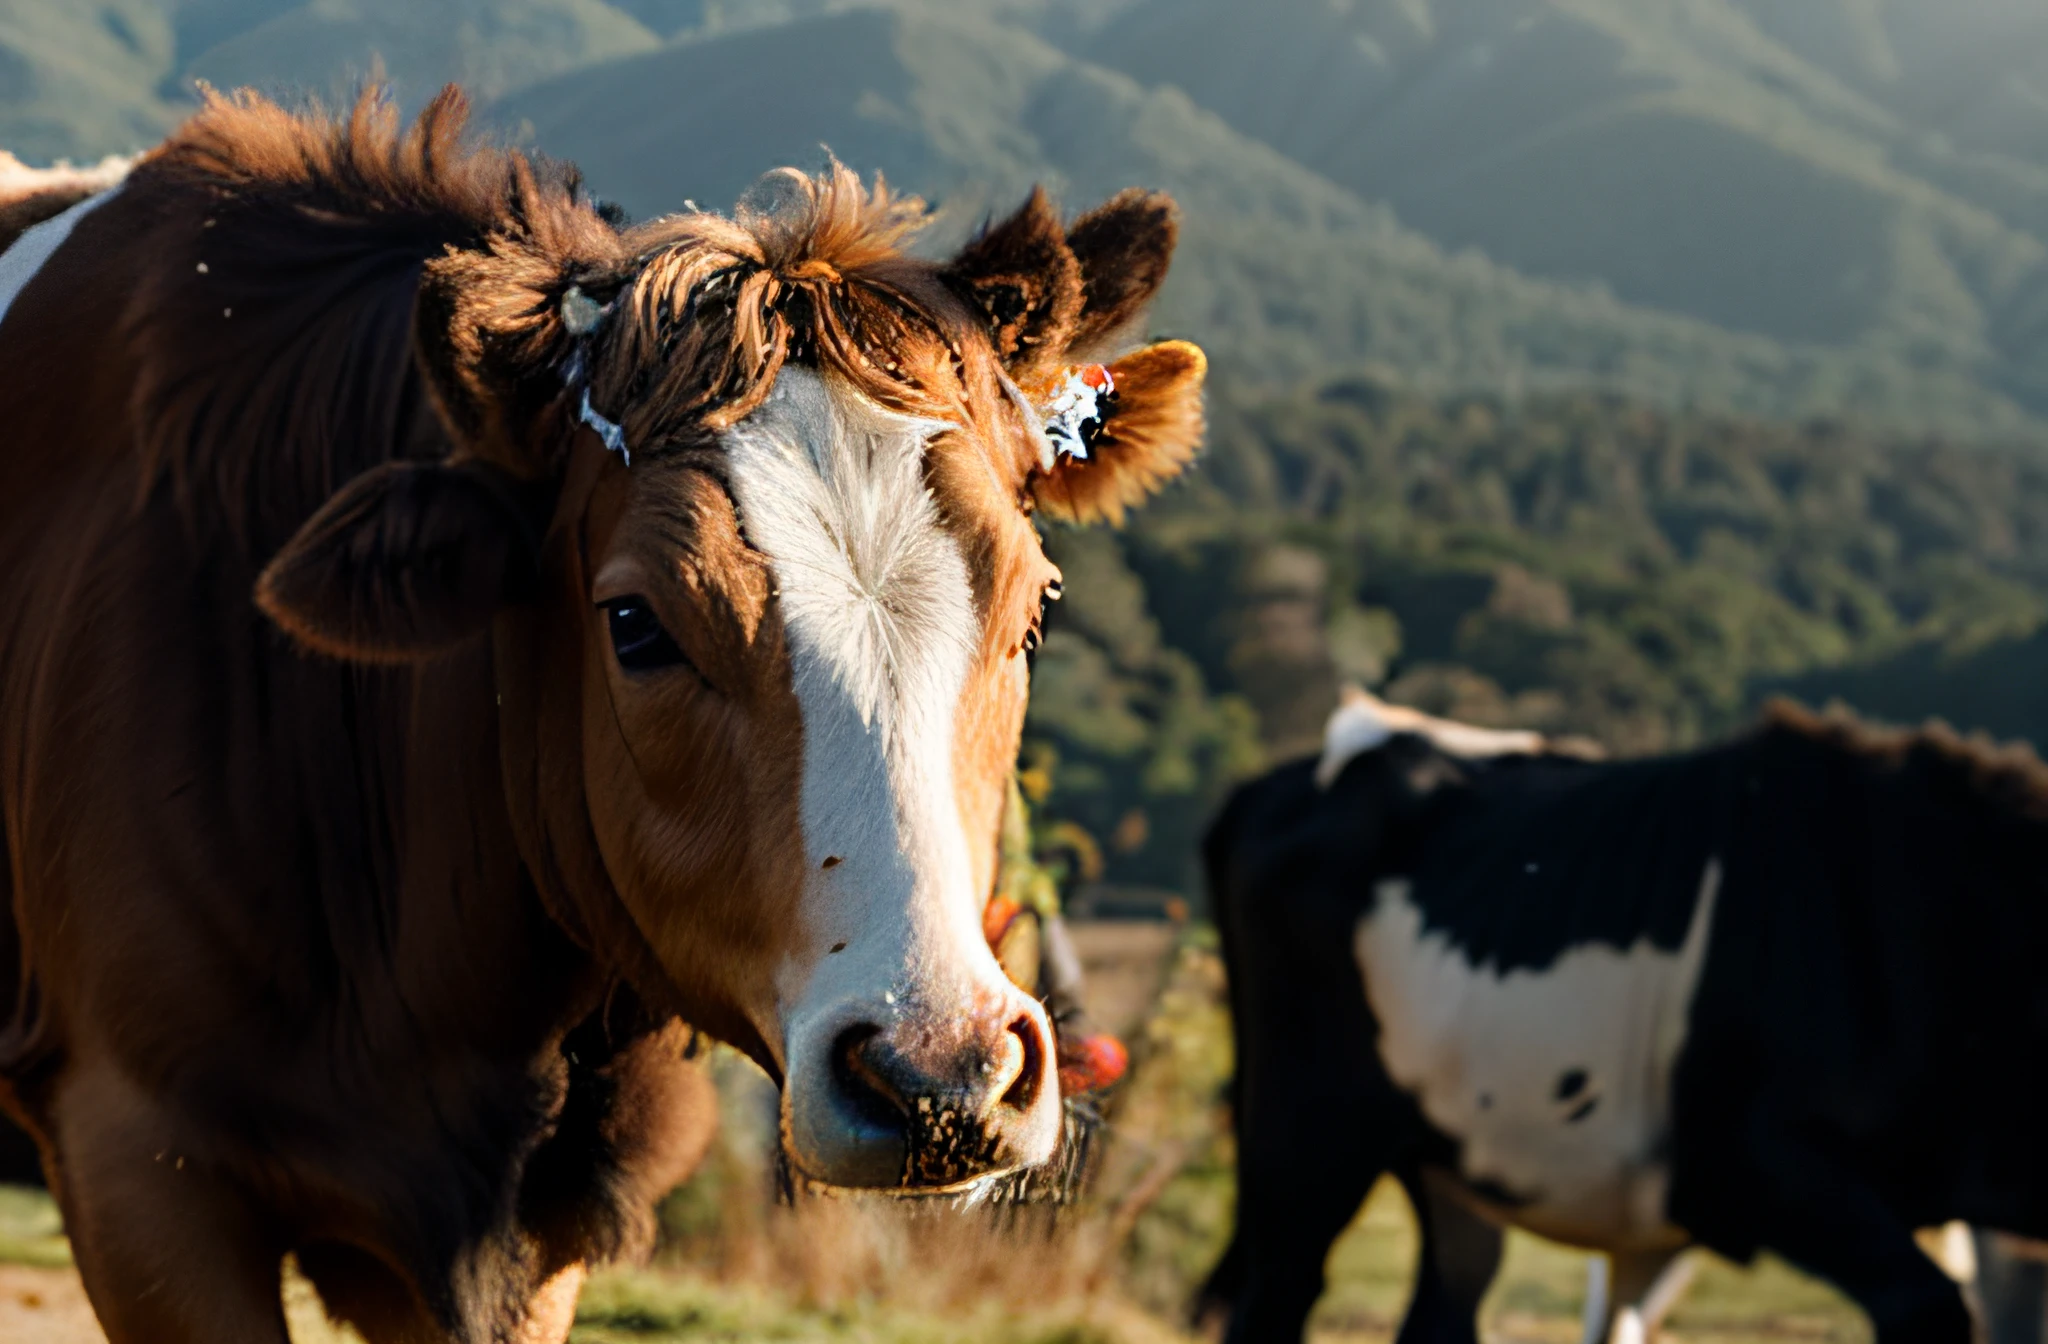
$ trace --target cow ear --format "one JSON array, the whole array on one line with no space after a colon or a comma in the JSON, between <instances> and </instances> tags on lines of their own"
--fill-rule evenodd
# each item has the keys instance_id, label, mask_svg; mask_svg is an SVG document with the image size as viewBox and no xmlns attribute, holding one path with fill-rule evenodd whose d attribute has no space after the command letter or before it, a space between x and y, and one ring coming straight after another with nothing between
<instances>
[{"instance_id":1,"label":"cow ear","mask_svg":"<svg viewBox=\"0 0 2048 1344\"><path fill-rule=\"evenodd\" d=\"M1201 393L1207 362L1200 348L1181 340L1146 346L1107 367L1107 387L1096 402L1094 423L1078 451L1067 451L1077 440L1054 437L1051 461L1033 472L1029 486L1036 506L1051 517L1067 521L1120 523L1125 513L1179 475L1199 450L1206 424ZM1080 375L1068 374L1070 387Z\"/></svg>"},{"instance_id":2,"label":"cow ear","mask_svg":"<svg viewBox=\"0 0 2048 1344\"><path fill-rule=\"evenodd\" d=\"M1178 237L1178 208L1171 197L1163 193L1131 188L1076 220L1065 239L1081 270L1083 305L1069 345L1070 358L1084 358L1121 335L1136 322L1164 282Z\"/></svg>"},{"instance_id":3,"label":"cow ear","mask_svg":"<svg viewBox=\"0 0 2048 1344\"><path fill-rule=\"evenodd\" d=\"M948 284L970 300L984 317L995 352L1010 375L1022 381L1057 366L1063 360L1083 304L1081 269L1068 244L1056 209L1041 186L1011 217L982 231L942 272Z\"/></svg>"},{"instance_id":4,"label":"cow ear","mask_svg":"<svg viewBox=\"0 0 2048 1344\"><path fill-rule=\"evenodd\" d=\"M414 352L442 419L460 452L514 461L531 449L526 436L545 405L561 393L561 370L572 344L560 314L570 281L560 268L534 250L500 238L486 250L452 250L428 263L422 275L414 315Z\"/></svg>"},{"instance_id":5,"label":"cow ear","mask_svg":"<svg viewBox=\"0 0 2048 1344\"><path fill-rule=\"evenodd\" d=\"M525 474L540 474L550 447L533 437L546 429L544 410L560 396L580 343L603 326L615 295L630 279L631 261L617 232L592 208L563 200L537 186L524 159L514 159L512 165L523 228L494 234L472 247L454 247L425 263L417 290L413 321L414 353L443 421L461 454L505 463Z\"/></svg>"},{"instance_id":6,"label":"cow ear","mask_svg":"<svg viewBox=\"0 0 2048 1344\"><path fill-rule=\"evenodd\" d=\"M541 501L495 467L475 462L460 464L388 462L353 479L304 524L259 575L254 596L258 607L303 648L350 661L389 664L435 657L484 629L500 606L531 595L536 582Z\"/></svg>"}]
</instances>

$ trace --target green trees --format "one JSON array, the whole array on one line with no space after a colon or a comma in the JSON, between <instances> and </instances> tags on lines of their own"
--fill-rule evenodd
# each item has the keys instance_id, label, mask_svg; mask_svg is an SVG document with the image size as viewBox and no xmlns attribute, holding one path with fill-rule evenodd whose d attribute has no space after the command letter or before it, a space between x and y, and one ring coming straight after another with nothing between
<instances>
[{"instance_id":1,"label":"green trees","mask_svg":"<svg viewBox=\"0 0 2048 1344\"><path fill-rule=\"evenodd\" d=\"M1070 581L1039 664L1029 734L1059 759L1050 807L1106 837L1142 810L1151 832L1135 845L1107 847L1112 878L1184 885L1202 817L1232 780L1262 763L1310 750L1342 679L1378 684L1389 697L1474 722L1587 736L1620 753L1673 749L1740 726L1764 692L1785 687L1816 701L1840 694L1892 718L1934 715L2004 733L2048 731L2048 678L2026 675L2028 638L2048 620L2048 452L1878 437L1837 424L1777 425L1648 409L1599 394L1555 395L1511 407L1489 398L1431 400L1382 383L1358 380L1291 395L1218 394L1210 452L1199 471L1121 533L1057 533L1052 546Z\"/></svg>"}]
</instances>

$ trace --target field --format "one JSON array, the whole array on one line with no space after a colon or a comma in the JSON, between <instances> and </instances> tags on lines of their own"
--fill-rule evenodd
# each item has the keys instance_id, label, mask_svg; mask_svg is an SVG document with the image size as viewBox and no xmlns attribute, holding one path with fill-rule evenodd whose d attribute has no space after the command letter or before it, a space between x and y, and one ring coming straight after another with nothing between
<instances>
[{"instance_id":1,"label":"field","mask_svg":"<svg viewBox=\"0 0 2048 1344\"><path fill-rule=\"evenodd\" d=\"M1198 933L1159 957L1167 926L1089 929L1091 989L1103 1018L1128 1032L1138 1063L1114 1115L1092 1199L1055 1225L1039 1214L938 1205L907 1210L874 1201L805 1197L793 1211L773 1203L768 1175L773 1094L752 1067L730 1055L715 1059L724 1098L724 1129L704 1172L664 1207L664 1245L651 1266L602 1272L587 1288L573 1339L582 1344L661 1344L722 1340L827 1341L837 1344L1192 1344L1182 1308L1227 1234L1230 1150L1218 1097L1228 1069L1219 961ZM1863 1344L1870 1336L1862 1317L1829 1290L1772 1263L1747 1270L1710 1263L1670 1324L1669 1333L1686 1344L1816 1341ZM0 1339L13 1344L87 1344L98 1339L51 1204L40 1192L0 1188ZM1390 1339L1406 1300L1413 1230L1399 1188L1383 1184L1335 1250L1313 1337L1320 1344L1377 1344ZM1518 1235L1484 1316L1488 1341L1574 1344L1585 1266L1583 1255ZM287 1278L286 1295L298 1344L352 1339L331 1328L304 1282Z\"/></svg>"}]
</instances>

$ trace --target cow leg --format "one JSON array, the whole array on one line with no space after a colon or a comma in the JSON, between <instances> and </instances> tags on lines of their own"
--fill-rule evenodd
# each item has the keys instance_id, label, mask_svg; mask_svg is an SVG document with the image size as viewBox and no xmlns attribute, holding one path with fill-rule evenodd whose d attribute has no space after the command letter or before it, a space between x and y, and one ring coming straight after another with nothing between
<instances>
[{"instance_id":1,"label":"cow leg","mask_svg":"<svg viewBox=\"0 0 2048 1344\"><path fill-rule=\"evenodd\" d=\"M1616 1309L1612 1286L1613 1267L1608 1256L1596 1253L1588 1257L1586 1283L1582 1307L1581 1344L1607 1344L1612 1330Z\"/></svg>"},{"instance_id":2,"label":"cow leg","mask_svg":"<svg viewBox=\"0 0 2048 1344\"><path fill-rule=\"evenodd\" d=\"M1356 1156L1329 1152L1330 1132L1308 1122L1288 1132L1278 1151L1288 1154L1315 1153L1309 1162L1251 1162L1241 1173L1237 1242L1243 1273L1225 1344L1285 1344L1302 1339L1308 1316L1323 1289L1325 1260L1334 1241L1356 1214L1379 1171Z\"/></svg>"},{"instance_id":3,"label":"cow leg","mask_svg":"<svg viewBox=\"0 0 2048 1344\"><path fill-rule=\"evenodd\" d=\"M529 1302L526 1315L509 1344L563 1344L567 1340L586 1273L585 1266L579 1262L565 1267L547 1279Z\"/></svg>"},{"instance_id":4,"label":"cow leg","mask_svg":"<svg viewBox=\"0 0 2048 1344\"><path fill-rule=\"evenodd\" d=\"M1207 1303L1232 1295L1227 1344L1286 1344L1299 1339L1324 1282L1324 1263L1332 1242L1352 1219L1378 1175L1396 1163L1413 1115L1386 1080L1358 966L1349 953L1357 903L1350 884L1309 864L1250 875L1264 866L1256 853L1238 853L1247 795L1241 792L1204 839L1204 862L1225 956L1235 1058L1231 1113L1237 1144L1237 1215L1233 1241L1204 1294Z\"/></svg>"},{"instance_id":5,"label":"cow leg","mask_svg":"<svg viewBox=\"0 0 2048 1344\"><path fill-rule=\"evenodd\" d=\"M298 1268L315 1289L330 1321L350 1327L370 1344L446 1344L450 1336L407 1283L384 1263L360 1248L336 1243L314 1243L297 1248Z\"/></svg>"},{"instance_id":6,"label":"cow leg","mask_svg":"<svg viewBox=\"0 0 2048 1344\"><path fill-rule=\"evenodd\" d=\"M1308 1316L1324 1285L1324 1264L1331 1245L1355 1215L1392 1154L1392 1145L1372 1133L1375 1118L1346 1070L1333 1065L1327 1053L1313 1051L1314 1034L1303 1030L1269 1053L1254 1085L1245 1089L1239 1117L1238 1212L1235 1243L1240 1278L1226 1344L1274 1344L1301 1339Z\"/></svg>"},{"instance_id":7,"label":"cow leg","mask_svg":"<svg viewBox=\"0 0 2048 1344\"><path fill-rule=\"evenodd\" d=\"M109 1069L64 1080L53 1105L59 1200L83 1284L111 1344L289 1344L281 1297L282 1247L243 1196L176 1153L172 1127L148 1098Z\"/></svg>"},{"instance_id":8,"label":"cow leg","mask_svg":"<svg viewBox=\"0 0 2048 1344\"><path fill-rule=\"evenodd\" d=\"M1689 1286L1696 1273L1696 1260L1687 1256L1683 1248L1618 1252L1608 1257L1609 1281L1600 1335L1592 1334L1590 1303L1586 1337L1590 1344L1644 1344L1654 1339L1665 1318Z\"/></svg>"},{"instance_id":9,"label":"cow leg","mask_svg":"<svg viewBox=\"0 0 2048 1344\"><path fill-rule=\"evenodd\" d=\"M1749 1137L1759 1179L1754 1190L1756 1223L1764 1244L1795 1265L1825 1279L1849 1296L1869 1315L1878 1344L1971 1344L1974 1324L1960 1288L1917 1247L1912 1228L1898 1218L1871 1187L1839 1164L1829 1152L1796 1136L1767 1116L1753 1117Z\"/></svg>"},{"instance_id":10,"label":"cow leg","mask_svg":"<svg viewBox=\"0 0 2048 1344\"><path fill-rule=\"evenodd\" d=\"M1503 1233L1444 1188L1444 1178L1426 1173L1418 1178L1405 1171L1400 1178L1416 1214L1419 1240L1414 1291L1395 1344L1479 1344L1478 1310L1498 1271L1503 1251Z\"/></svg>"},{"instance_id":11,"label":"cow leg","mask_svg":"<svg viewBox=\"0 0 2048 1344\"><path fill-rule=\"evenodd\" d=\"M446 1344L450 1337L407 1285L376 1259L353 1247L332 1244L307 1246L299 1251L300 1268L313 1283L330 1318L355 1328L370 1344ZM523 1316L508 1332L493 1335L498 1344L565 1344L573 1322L578 1299L586 1276L585 1266L580 1262L565 1266L548 1277L528 1300Z\"/></svg>"},{"instance_id":12,"label":"cow leg","mask_svg":"<svg viewBox=\"0 0 2048 1344\"><path fill-rule=\"evenodd\" d=\"M2048 1318L2048 1262L2014 1253L2010 1241L2000 1233L1974 1229L1973 1236L1977 1269L1976 1294L1983 1318L1987 1344L2044 1344L2044 1318Z\"/></svg>"}]
</instances>

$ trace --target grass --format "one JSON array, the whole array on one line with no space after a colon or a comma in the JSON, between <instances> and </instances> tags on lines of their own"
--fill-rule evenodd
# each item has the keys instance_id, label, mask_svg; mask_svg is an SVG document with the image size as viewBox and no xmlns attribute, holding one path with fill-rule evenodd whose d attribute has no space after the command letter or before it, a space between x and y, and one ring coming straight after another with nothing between
<instances>
[{"instance_id":1,"label":"grass","mask_svg":"<svg viewBox=\"0 0 2048 1344\"><path fill-rule=\"evenodd\" d=\"M727 1058L718 1062L726 1125L703 1175L665 1208L666 1248L649 1269L606 1271L586 1291L574 1339L582 1344L754 1339L897 1344L971 1340L994 1344L1192 1344L1183 1309L1227 1237L1233 1154L1219 1100L1229 1069L1221 970L1213 949L1198 936L1182 948L1156 1009L1134 1041L1133 1076L1112 1117L1106 1151L1088 1205L1067 1215L1055 1234L1034 1214L1007 1227L991 1212L848 1198L808 1198L792 1211L773 1207L764 1196L772 1135L772 1096L748 1065ZM1670 1324L1684 1344L1755 1344L1793 1339L1868 1344L1862 1316L1829 1289L1769 1260L1749 1269L1711 1262ZM1330 1287L1311 1324L1314 1344L1379 1344L1390 1339L1405 1308L1415 1251L1413 1222L1398 1186L1385 1182L1330 1255ZM1586 1269L1584 1254L1512 1233L1503 1274L1483 1313L1489 1341L1575 1344Z\"/></svg>"},{"instance_id":2,"label":"grass","mask_svg":"<svg viewBox=\"0 0 2048 1344\"><path fill-rule=\"evenodd\" d=\"M1116 1111L1090 1200L1055 1223L1046 1214L812 1195L785 1209L771 1198L772 1090L748 1064L727 1055L716 1060L725 1125L700 1176L663 1206L664 1244L650 1267L600 1270L585 1289L573 1344L682 1344L686 1341L809 1341L831 1344L1195 1344L1183 1325L1184 1306L1228 1233L1231 1152L1218 1100L1228 1067L1219 964L1198 941L1182 949L1156 1011L1133 1044L1137 1065ZM1683 1344L1868 1343L1863 1317L1828 1289L1771 1262L1748 1271L1717 1263L1707 1267L1669 1325ZM1384 1344L1400 1321L1414 1256L1414 1229L1399 1188L1384 1182L1331 1253L1331 1285L1311 1325L1314 1344ZM1483 1317L1489 1344L1576 1344L1585 1256L1517 1233ZM0 1260L68 1274L69 1257L53 1207L40 1192L0 1189ZM327 1327L308 1286L288 1276L286 1300L298 1344L355 1344L353 1336Z\"/></svg>"},{"instance_id":3,"label":"grass","mask_svg":"<svg viewBox=\"0 0 2048 1344\"><path fill-rule=\"evenodd\" d=\"M68 1268L72 1263L68 1243L63 1236L61 1220L53 1203L40 1191L0 1185L0 1262L42 1268Z\"/></svg>"}]
</instances>

